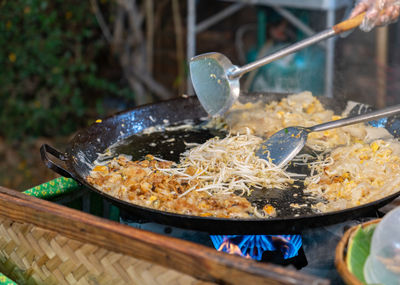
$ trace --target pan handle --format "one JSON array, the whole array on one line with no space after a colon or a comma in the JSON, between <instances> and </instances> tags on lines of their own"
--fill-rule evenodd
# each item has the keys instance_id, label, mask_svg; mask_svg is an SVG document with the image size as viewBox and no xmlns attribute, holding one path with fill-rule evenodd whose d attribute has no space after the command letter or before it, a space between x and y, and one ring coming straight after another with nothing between
<instances>
[{"instance_id":1,"label":"pan handle","mask_svg":"<svg viewBox=\"0 0 400 285\"><path fill-rule=\"evenodd\" d=\"M66 169L52 161L48 156L48 152L50 154L59 160L65 162L67 159L65 155L54 148L46 144L43 144L40 149L41 156L42 160L46 165L48 168L63 176L67 178L73 178L71 173L69 173Z\"/></svg>"}]
</instances>

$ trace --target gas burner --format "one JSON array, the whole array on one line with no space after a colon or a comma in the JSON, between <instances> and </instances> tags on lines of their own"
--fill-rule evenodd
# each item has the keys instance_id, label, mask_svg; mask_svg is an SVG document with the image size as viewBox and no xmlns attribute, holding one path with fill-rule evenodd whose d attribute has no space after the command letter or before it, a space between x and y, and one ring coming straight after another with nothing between
<instances>
[{"instance_id":1,"label":"gas burner","mask_svg":"<svg viewBox=\"0 0 400 285\"><path fill-rule=\"evenodd\" d=\"M334 262L335 249L343 234L347 229L353 226L382 216L379 212L370 214L368 216L324 227L318 227L306 230L298 235L210 235L204 232L189 230L146 221L142 219L138 219L127 213L121 210L120 217L120 222L133 227L197 243L220 250L229 249L229 253L236 254L248 258L252 258L261 262L266 262L286 266L293 267L305 273L321 277L330 279L333 284L343 284L342 280L335 269Z\"/></svg>"},{"instance_id":2,"label":"gas burner","mask_svg":"<svg viewBox=\"0 0 400 285\"><path fill-rule=\"evenodd\" d=\"M300 235L212 235L210 236L215 248L219 251L227 252L227 253L239 255L243 257L249 258L261 261L267 252L274 251L278 251L283 259L289 259L297 256L299 250L302 245L302 240Z\"/></svg>"}]
</instances>

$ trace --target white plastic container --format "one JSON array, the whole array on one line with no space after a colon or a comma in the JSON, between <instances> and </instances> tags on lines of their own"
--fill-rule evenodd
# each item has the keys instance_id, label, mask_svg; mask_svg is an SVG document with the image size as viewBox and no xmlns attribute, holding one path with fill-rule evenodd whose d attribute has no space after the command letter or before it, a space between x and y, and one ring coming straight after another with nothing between
<instances>
[{"instance_id":1,"label":"white plastic container","mask_svg":"<svg viewBox=\"0 0 400 285\"><path fill-rule=\"evenodd\" d=\"M374 232L372 239L370 255L368 257L364 266L364 276L367 283L369 284L400 285L400 206L386 214L382 220L377 226Z\"/></svg>"}]
</instances>

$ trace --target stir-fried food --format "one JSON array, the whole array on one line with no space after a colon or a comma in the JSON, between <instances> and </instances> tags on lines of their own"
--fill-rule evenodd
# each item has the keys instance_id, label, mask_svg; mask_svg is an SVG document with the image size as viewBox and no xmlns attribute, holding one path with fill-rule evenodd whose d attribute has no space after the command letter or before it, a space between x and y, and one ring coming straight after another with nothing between
<instances>
[{"instance_id":1,"label":"stir-fried food","mask_svg":"<svg viewBox=\"0 0 400 285\"><path fill-rule=\"evenodd\" d=\"M319 100L308 92L303 92L286 98L268 103L260 103L235 104L224 119L223 123L231 133L224 138L215 137L202 144L186 144L187 149L181 156L179 164L149 155L142 161L131 161L122 155L103 165L96 165L86 180L99 189L119 199L142 206L175 213L192 215L237 218L259 217L263 218L276 216L280 213L268 201L258 209L246 199L257 188L266 191L273 188L285 191L294 186L296 174L288 172L286 168L280 168L267 160L257 157L255 153L263 139L268 137L279 130L291 126L309 126L342 118L329 110L325 109ZM392 138L385 128L376 128L361 124L326 131L309 133L307 146L316 152L313 156L306 154L299 155L293 160L298 164L307 164L310 168L310 175L304 179L304 191L323 201L312 206L316 212L324 212L349 208L377 200L397 191L400 187L400 142ZM297 209L309 204L290 203L290 208ZM214 126L219 122L213 121Z\"/></svg>"},{"instance_id":2,"label":"stir-fried food","mask_svg":"<svg viewBox=\"0 0 400 285\"><path fill-rule=\"evenodd\" d=\"M248 217L250 213L258 217L269 216L274 216L276 212L266 207L258 212L242 195L249 195L254 188L284 188L294 182L288 173L266 160L258 158L255 154L255 150L261 142L261 138L249 134L245 135L228 136L222 139L217 137L209 140L205 143L195 146L184 153L179 164L161 160L148 155L148 160L132 162L121 156L106 165L97 165L88 177L88 182L115 197L141 205L172 212L202 216L207 215L219 217Z\"/></svg>"},{"instance_id":3,"label":"stir-fried food","mask_svg":"<svg viewBox=\"0 0 400 285\"><path fill-rule=\"evenodd\" d=\"M397 141L389 141L377 140L370 143L360 142L350 146L339 147L318 162L312 163L312 175L306 178L307 187L304 191L325 198L326 203L319 203L315 205L317 210L324 212L349 208L377 200L392 194L400 189L400 143Z\"/></svg>"},{"instance_id":4,"label":"stir-fried food","mask_svg":"<svg viewBox=\"0 0 400 285\"><path fill-rule=\"evenodd\" d=\"M166 161L157 161L151 156L147 156L147 159L140 161L131 161L122 155L105 165L100 165L96 166L86 180L106 193L118 198L138 205L175 213L202 216L229 217L233 218L248 217L254 210L250 203L244 198L233 194L218 194L210 196L207 192L201 191L187 191L195 187L198 183L197 179L187 179L185 173L174 175L166 174L159 170L172 167L172 162ZM187 175L191 175L190 173L191 169L187 169Z\"/></svg>"},{"instance_id":5,"label":"stir-fried food","mask_svg":"<svg viewBox=\"0 0 400 285\"><path fill-rule=\"evenodd\" d=\"M325 109L319 100L309 92L304 92L298 94L292 95L279 101L274 101L268 104L262 103L263 102L242 104L236 103L227 115L225 120L231 132L246 133L249 128L254 135L268 137L280 130L292 126L300 126L307 127L342 118L342 116L335 115L333 111ZM350 144L355 141L364 140L367 133L365 124L358 124L320 132L313 132L308 135L307 146L318 151L324 151L342 145Z\"/></svg>"},{"instance_id":6,"label":"stir-fried food","mask_svg":"<svg viewBox=\"0 0 400 285\"><path fill-rule=\"evenodd\" d=\"M185 176L188 181L197 181L196 187L192 187L187 191L206 191L209 195L221 193L239 193L242 195L250 195L253 188L274 188L283 189L293 182L289 173L269 162L256 156L255 151L263 140L259 137L248 134L244 135L229 135L225 138L221 139L217 137L213 138L202 144L194 144L195 146L184 153L180 163L176 166L166 169L159 170L169 175L174 175Z\"/></svg>"}]
</instances>

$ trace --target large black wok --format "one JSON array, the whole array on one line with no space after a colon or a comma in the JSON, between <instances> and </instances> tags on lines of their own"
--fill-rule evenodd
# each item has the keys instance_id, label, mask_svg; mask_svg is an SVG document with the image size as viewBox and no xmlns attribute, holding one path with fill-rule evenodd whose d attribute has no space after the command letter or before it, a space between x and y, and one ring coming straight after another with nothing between
<instances>
[{"instance_id":1,"label":"large black wok","mask_svg":"<svg viewBox=\"0 0 400 285\"><path fill-rule=\"evenodd\" d=\"M249 198L251 202L261 206L267 203L274 205L278 212L278 218L262 219L236 219L190 216L160 211L136 205L120 200L98 190L86 182L85 178L89 173L94 161L98 158L98 154L102 153L112 145L119 141L127 140L129 144L121 147L121 152L131 154L137 159L146 155L148 151L166 159L176 159L184 148L183 140L181 135L177 135L174 144L167 140L162 144L163 131L154 137L148 137L144 140L138 135L143 129L153 126L164 126L184 123L188 120L193 120L199 125L206 116L196 97L177 99L139 107L102 120L77 133L70 143L65 152L60 152L47 145L41 147L42 159L49 168L66 177L71 177L91 190L110 200L120 208L136 217L163 224L184 228L203 231L213 234L269 234L298 233L307 228L321 226L340 222L368 214L381 207L400 195L400 190L394 194L368 204L339 211L317 214L311 211L311 206L296 210L290 207L290 203L296 203L301 204L309 201L300 188L295 188L285 191L278 191L256 192ZM240 96L242 101L256 101L260 99L266 102L278 100L285 95L276 94L249 94ZM337 100L328 100L328 98L321 98L322 104L340 114L346 104ZM185 137L185 140L203 142L210 137L210 133L195 132ZM151 143L148 139L157 140L158 144L155 149L147 148ZM49 154L57 158L57 162L50 158Z\"/></svg>"}]
</instances>

